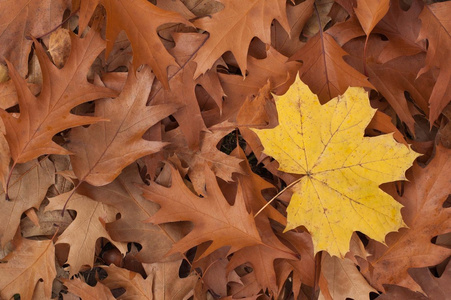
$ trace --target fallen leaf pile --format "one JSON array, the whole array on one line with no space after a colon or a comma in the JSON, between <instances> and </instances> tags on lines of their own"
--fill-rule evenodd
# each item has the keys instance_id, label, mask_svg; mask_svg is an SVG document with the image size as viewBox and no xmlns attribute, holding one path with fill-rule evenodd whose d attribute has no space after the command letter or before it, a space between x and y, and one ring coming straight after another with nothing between
<instances>
[{"instance_id":1,"label":"fallen leaf pile","mask_svg":"<svg viewBox=\"0 0 451 300\"><path fill-rule=\"evenodd\" d=\"M451 240L451 30L449 1L391 0L77 0L7 1L0 2L0 192L0 299L426 299L445 299L449 296Z\"/></svg>"}]
</instances>

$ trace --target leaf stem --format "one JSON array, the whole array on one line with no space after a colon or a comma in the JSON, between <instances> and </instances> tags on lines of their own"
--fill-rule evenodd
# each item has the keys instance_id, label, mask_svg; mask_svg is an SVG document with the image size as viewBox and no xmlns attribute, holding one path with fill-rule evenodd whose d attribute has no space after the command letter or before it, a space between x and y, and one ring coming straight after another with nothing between
<instances>
[{"instance_id":1,"label":"leaf stem","mask_svg":"<svg viewBox=\"0 0 451 300\"><path fill-rule=\"evenodd\" d=\"M71 192L64 205L62 211L61 216L64 216L64 213L66 209L68 202L74 194L77 189L84 181L79 181L78 183Z\"/></svg>"},{"instance_id":2,"label":"leaf stem","mask_svg":"<svg viewBox=\"0 0 451 300\"><path fill-rule=\"evenodd\" d=\"M267 206L271 204L273 200L274 200L278 197L288 189L297 184L302 178L302 177L294 181L283 189L277 194L257 212L254 216L254 218L258 216Z\"/></svg>"},{"instance_id":3,"label":"leaf stem","mask_svg":"<svg viewBox=\"0 0 451 300\"><path fill-rule=\"evenodd\" d=\"M12 175L12 173L15 167L16 163L14 160L13 164L10 169L7 179L5 189L5 200L10 201L9 194L8 195L9 189L9 185Z\"/></svg>"}]
</instances>

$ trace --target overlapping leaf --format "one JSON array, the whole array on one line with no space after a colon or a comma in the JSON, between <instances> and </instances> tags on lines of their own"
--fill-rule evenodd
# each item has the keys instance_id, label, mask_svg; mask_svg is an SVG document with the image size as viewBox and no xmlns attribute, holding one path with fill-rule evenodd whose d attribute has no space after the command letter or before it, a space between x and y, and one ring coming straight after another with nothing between
<instances>
[{"instance_id":1,"label":"overlapping leaf","mask_svg":"<svg viewBox=\"0 0 451 300\"><path fill-rule=\"evenodd\" d=\"M157 30L159 26L169 23L182 23L190 26L190 23L180 15L174 12L164 10L145 0L82 0L80 8L80 28L82 32L85 29L94 11L98 4L102 4L106 11L107 15L107 20L106 37L107 41L106 55L108 56L119 33L124 30L131 42L134 54L133 64L136 71L141 64L148 64L152 69L158 79L168 88L167 69L170 65L177 65L174 58L169 54L158 36Z\"/></svg>"},{"instance_id":2,"label":"overlapping leaf","mask_svg":"<svg viewBox=\"0 0 451 300\"><path fill-rule=\"evenodd\" d=\"M0 109L0 113L6 128L6 137L11 151L11 155L15 163L21 163L26 162L45 154L69 154L70 152L55 143L52 139L54 135L66 129L82 125L91 124L103 119L101 118L75 115L71 113L71 109L80 104L100 98L116 96L116 92L104 87L96 86L88 82L86 76L93 61L104 48L104 42L97 31L92 28L82 40L71 33L72 49L72 54L62 69L58 69L48 58L44 50L40 44L36 43L36 52L41 66L43 78L43 87L38 97L34 96L27 87L25 81L14 68L13 64L8 64L11 78L14 82L19 98L20 114L18 118Z\"/></svg>"},{"instance_id":3,"label":"overlapping leaf","mask_svg":"<svg viewBox=\"0 0 451 300\"><path fill-rule=\"evenodd\" d=\"M70 137L71 141L67 147L75 154L70 158L75 173L79 180L98 186L104 185L112 182L128 164L144 156L161 150L164 145L161 141L146 141L142 137L147 129L176 110L176 105L163 105L145 106L153 78L149 68L145 68L138 73L130 72L126 83L119 97L115 99L102 99L97 102L95 116L99 119L109 119L109 121L92 125L87 128L79 127L71 131Z\"/></svg>"}]
</instances>

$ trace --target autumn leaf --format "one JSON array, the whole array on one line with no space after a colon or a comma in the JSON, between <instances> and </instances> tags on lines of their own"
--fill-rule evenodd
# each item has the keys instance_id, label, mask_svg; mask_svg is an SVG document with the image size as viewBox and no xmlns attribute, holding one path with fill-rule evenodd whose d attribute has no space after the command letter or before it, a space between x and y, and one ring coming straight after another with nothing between
<instances>
[{"instance_id":1,"label":"autumn leaf","mask_svg":"<svg viewBox=\"0 0 451 300\"><path fill-rule=\"evenodd\" d=\"M361 23L363 29L367 36L369 35L376 25L385 15L388 11L390 6L390 0L357 0L357 6L354 10L360 23Z\"/></svg>"},{"instance_id":2,"label":"autumn leaf","mask_svg":"<svg viewBox=\"0 0 451 300\"><path fill-rule=\"evenodd\" d=\"M113 265L103 269L107 270L108 276L102 283L111 289L123 288L127 291L117 299L185 299L193 289L197 277L193 275L181 279L178 274L178 270L181 260L172 262L166 263L146 264L145 267L147 278L144 279L141 275L125 269Z\"/></svg>"},{"instance_id":3,"label":"autumn leaf","mask_svg":"<svg viewBox=\"0 0 451 300\"><path fill-rule=\"evenodd\" d=\"M186 236L175 244L168 254L179 252L184 252L193 247L205 242L212 241L210 245L200 257L205 256L222 247L226 246L230 247L229 253L233 253L244 247L262 243L253 218L246 210L242 190L238 189L234 205L230 206L222 194L212 170L205 166L206 193L202 198L195 195L185 184L177 171L171 166L172 185L169 189L155 183L143 187L144 197L160 205L161 209L147 221L157 224L180 221L191 221L194 225L194 229Z\"/></svg>"},{"instance_id":4,"label":"autumn leaf","mask_svg":"<svg viewBox=\"0 0 451 300\"><path fill-rule=\"evenodd\" d=\"M85 196L75 193L72 197L72 201L67 203L66 209L70 210L74 210L78 213L74 221L70 224L58 238L56 244L69 244L70 248L67 262L70 266L70 276L78 273L83 265L92 266L94 261L96 241L100 238L105 238L111 241L122 253L126 253L126 246L122 243L114 242L105 228L105 223L114 221L116 218L117 211L110 206L95 201ZM46 208L46 211L58 210L62 210L71 192L68 192L49 199L50 203Z\"/></svg>"},{"instance_id":5,"label":"autumn leaf","mask_svg":"<svg viewBox=\"0 0 451 300\"><path fill-rule=\"evenodd\" d=\"M197 20L193 22L195 26L209 32L209 38L196 54L194 60L197 64L197 68L194 76L196 78L212 67L215 61L228 51L232 52L236 59L243 75L246 75L248 47L253 37L257 37L266 44L271 44L271 24L274 19L278 20L287 33L290 29L286 14L286 0L269 1L265 0L250 0L241 2L230 0L221 0L220 2L224 4L224 9L218 13ZM228 26L219 26L225 22Z\"/></svg>"},{"instance_id":6,"label":"autumn leaf","mask_svg":"<svg viewBox=\"0 0 451 300\"><path fill-rule=\"evenodd\" d=\"M116 299L111 293L111 291L104 285L102 283L98 283L93 287L89 285L81 279L75 277L71 280L64 278L62 280L63 284L68 288L68 292L72 294L80 297L85 300L112 300Z\"/></svg>"},{"instance_id":7,"label":"autumn leaf","mask_svg":"<svg viewBox=\"0 0 451 300\"><path fill-rule=\"evenodd\" d=\"M275 98L279 116L279 124L275 129L255 130L264 146L264 153L273 157L279 162L281 171L304 175L292 188L294 192L287 210L288 217L286 231L304 225L312 235L315 253L324 249L332 255L343 257L349 249L349 242L353 231L359 231L376 240L383 242L386 234L405 226L400 213L401 205L390 196L379 189L379 185L385 182L405 179L404 173L418 155L409 148L396 143L390 135L385 135L371 138L363 137L364 130L370 121L375 112L371 107L364 91L360 88L350 88L343 96L336 98L321 106L317 98L299 78L285 95Z\"/></svg>"},{"instance_id":8,"label":"autumn leaf","mask_svg":"<svg viewBox=\"0 0 451 300\"><path fill-rule=\"evenodd\" d=\"M145 106L153 78L151 71L148 67L138 72L130 72L126 83L120 95L114 99L102 99L98 101L95 111L95 116L99 119L109 119L109 121L91 125L87 128L79 127L71 131L69 138L73 141L68 144L68 149L74 153L71 157L71 162L75 173L79 180L98 186L105 185L113 181L127 165L144 156L161 150L165 144L160 141L147 141L142 138L146 130L159 121L176 111L176 106L170 104Z\"/></svg>"},{"instance_id":9,"label":"autumn leaf","mask_svg":"<svg viewBox=\"0 0 451 300\"><path fill-rule=\"evenodd\" d=\"M45 154L69 154L70 152L57 144L52 139L54 135L66 129L82 125L92 124L103 119L101 118L75 115L71 113L71 109L80 104L100 98L116 96L116 92L106 88L93 85L87 81L86 76L93 61L104 48L104 42L97 31L92 28L82 40L71 33L72 48L70 57L62 69L58 69L49 59L45 51L39 43L35 43L37 55L41 66L43 77L43 87L38 97L34 96L27 87L25 81L15 70L12 64L8 63L11 78L14 82L19 98L20 114L19 118L1 109L0 113L6 128L6 136L14 163L24 163Z\"/></svg>"},{"instance_id":10,"label":"autumn leaf","mask_svg":"<svg viewBox=\"0 0 451 300\"><path fill-rule=\"evenodd\" d=\"M183 34L172 34L176 44L174 48L168 50L175 58L180 67L173 67L169 68L169 90L163 89L161 85L157 83L154 87L149 99L151 104L173 103L179 105L179 110L172 115L177 121L190 149L195 150L199 149L200 137L201 131L207 131L207 128L202 117L200 105L197 98L196 91L196 87L201 86L211 95L221 112L224 93L221 86L217 73L213 71L208 72L196 79L192 78L197 65L192 60L195 51L205 42L206 36L196 33L187 33Z\"/></svg>"},{"instance_id":11,"label":"autumn leaf","mask_svg":"<svg viewBox=\"0 0 451 300\"><path fill-rule=\"evenodd\" d=\"M368 284L353 262L346 258L340 259L336 257L332 257L326 254L323 259L321 264L323 273L328 283L328 289L333 299L342 299L351 298L357 300L368 300L370 292L375 292L377 291ZM319 299L324 299L324 297L321 293Z\"/></svg>"},{"instance_id":12,"label":"autumn leaf","mask_svg":"<svg viewBox=\"0 0 451 300\"><path fill-rule=\"evenodd\" d=\"M84 30L88 24L89 20L98 4L102 4L106 11L107 15L106 38L107 42L106 51L106 56L108 56L113 48L114 42L121 31L124 30L131 42L134 55L133 64L136 71L140 65L147 64L151 67L157 78L168 88L167 68L171 65L177 65L174 58L169 54L159 38L157 30L159 26L169 23L181 23L187 25L191 24L180 15L174 12L164 10L145 0L122 0L118 1L112 0L82 0L80 8L80 33Z\"/></svg>"},{"instance_id":13,"label":"autumn leaf","mask_svg":"<svg viewBox=\"0 0 451 300\"><path fill-rule=\"evenodd\" d=\"M189 167L188 174L193 184L195 191L199 194L203 194L205 190L205 183L207 180L205 176L205 166L207 163L216 176L226 181L232 181L232 173L243 173L242 168L239 164L241 160L233 156L228 155L218 150L216 146L220 140L234 129L231 123L226 121L209 128L208 132L201 132L200 141L200 150L193 150L188 147L185 137L179 128L166 133L163 140L172 143L166 147L165 151L171 154L175 154Z\"/></svg>"},{"instance_id":14,"label":"autumn leaf","mask_svg":"<svg viewBox=\"0 0 451 300\"><path fill-rule=\"evenodd\" d=\"M0 43L2 46L0 49L0 60L2 63L6 60L10 61L17 69L21 76L26 76L28 69L28 56L31 49L32 40L26 39L32 36L36 37L45 34L59 24L62 20L64 11L70 7L70 1L66 0L52 0L32 1L22 0L18 1L12 0L7 0L0 3L0 18L2 22L0 25Z\"/></svg>"},{"instance_id":15,"label":"autumn leaf","mask_svg":"<svg viewBox=\"0 0 451 300\"><path fill-rule=\"evenodd\" d=\"M0 295L2 299L11 299L16 293L20 294L21 299L31 299L35 290L36 285L42 280L44 285L43 287L46 298L50 300L52 293L52 284L57 273L55 267L55 248L52 240L36 241L22 238L19 234L14 241L14 251L2 259L0 265Z\"/></svg>"},{"instance_id":16,"label":"autumn leaf","mask_svg":"<svg viewBox=\"0 0 451 300\"><path fill-rule=\"evenodd\" d=\"M45 198L48 188L55 183L55 173L51 162L48 158L39 162L35 160L19 165L13 170L10 182L9 192L9 196L12 200L6 202L4 195L4 190L1 191L2 196L0 199L1 203L0 218L3 222L0 222L0 230L1 246L4 247L14 236L19 225L23 213L31 208L38 209L40 205Z\"/></svg>"},{"instance_id":17,"label":"autumn leaf","mask_svg":"<svg viewBox=\"0 0 451 300\"><path fill-rule=\"evenodd\" d=\"M451 6L447 3L436 3L424 7L419 17L422 22L422 24L418 39L428 39L428 47L425 66L419 72L417 77L426 72L434 68L438 68L439 72L432 92L429 99L430 107L430 112L429 119L431 124L436 121L440 113L451 100L451 57L445 49L451 48L451 25L449 21L449 15L451 11Z\"/></svg>"},{"instance_id":18,"label":"autumn leaf","mask_svg":"<svg viewBox=\"0 0 451 300\"><path fill-rule=\"evenodd\" d=\"M113 240L121 242L135 242L140 244L142 248L136 256L141 262L150 263L161 261L164 259L178 259L177 255L166 257L164 256L171 248L174 242L181 239L183 235L175 224L156 225L144 222L158 211L158 205L148 200L142 196L142 190L136 185L142 182L136 164L133 164L124 169L120 176L115 179L112 183L101 187L95 187L85 183L81 184L77 191L79 193L95 200L113 207L120 211L121 215L119 219L105 225L107 231Z\"/></svg>"},{"instance_id":19,"label":"autumn leaf","mask_svg":"<svg viewBox=\"0 0 451 300\"><path fill-rule=\"evenodd\" d=\"M290 60L298 60L303 62L302 66L299 71L299 75L304 82L309 85L312 91L317 94L322 104L328 100L344 93L349 86L373 87L366 77L344 61L343 57L347 54L334 39L334 38L326 32L322 34L318 34L309 40L304 47L303 47L290 58Z\"/></svg>"}]
</instances>

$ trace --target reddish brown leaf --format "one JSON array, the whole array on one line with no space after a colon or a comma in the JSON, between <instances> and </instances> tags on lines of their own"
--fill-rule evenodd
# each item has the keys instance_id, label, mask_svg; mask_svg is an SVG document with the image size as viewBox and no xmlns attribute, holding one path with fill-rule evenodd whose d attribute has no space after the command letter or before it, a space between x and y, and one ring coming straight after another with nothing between
<instances>
[{"instance_id":1,"label":"reddish brown leaf","mask_svg":"<svg viewBox=\"0 0 451 300\"><path fill-rule=\"evenodd\" d=\"M431 5L425 6L420 15L422 26L419 34L418 39L428 39L428 47L426 59L426 65L419 71L418 76L434 68L438 68L439 72L431 95L429 99L430 107L430 112L429 119L431 124L436 121L443 108L451 101L451 57L447 49L451 49L451 23L448 16L451 14L451 6L449 1L442 3L436 3Z\"/></svg>"},{"instance_id":2,"label":"reddish brown leaf","mask_svg":"<svg viewBox=\"0 0 451 300\"><path fill-rule=\"evenodd\" d=\"M95 116L99 119L109 119L109 122L103 122L92 125L87 128L79 127L72 130L69 136L71 141L68 145L69 150L75 154L70 158L75 173L80 181L85 181L96 186L106 185L114 180L127 165L144 156L161 150L165 144L159 141L148 141L141 138L147 129L176 110L175 105L163 105L145 106L153 78L150 70L147 66L139 72L130 72L126 83L120 95L115 99L100 99L96 105Z\"/></svg>"},{"instance_id":3,"label":"reddish brown leaf","mask_svg":"<svg viewBox=\"0 0 451 300\"><path fill-rule=\"evenodd\" d=\"M386 238L386 246L371 240L367 250L372 255L368 257L368 263L363 261L360 263L361 271L371 285L379 290L384 290L383 284L394 284L408 288L414 291L423 291L420 287L408 274L407 269L437 265L451 254L451 250L431 243L432 237L451 231L451 211L447 208L443 208L443 203L451 192L451 179L449 172L451 165L451 150L438 145L434 159L423 169L417 165L413 166L412 179L404 185L404 193L402 197L398 197L398 201L405 206L402 210L403 219L409 228L402 228L398 233L390 233ZM392 191L393 195L397 191Z\"/></svg>"},{"instance_id":4,"label":"reddish brown leaf","mask_svg":"<svg viewBox=\"0 0 451 300\"><path fill-rule=\"evenodd\" d=\"M205 40L206 36L196 33L173 34L176 46L168 51L175 57L180 67L171 67L169 70L169 90L163 89L161 85L157 83L154 87L150 96L150 100L152 104L170 103L176 104L181 108L172 115L177 121L185 137L188 147L193 150L197 150L199 146L200 133L207 130L206 126L202 117L196 93L196 86L200 85L212 96L220 111L222 111L222 99L224 95L217 73L212 71L206 73L195 80L193 77L196 65L192 60L194 54L199 48Z\"/></svg>"},{"instance_id":5,"label":"reddish brown leaf","mask_svg":"<svg viewBox=\"0 0 451 300\"><path fill-rule=\"evenodd\" d=\"M194 21L194 25L199 28L206 30L209 34L209 38L197 53L194 59L197 64L197 68L194 75L196 78L212 67L216 60L227 51L231 51L237 61L243 75L246 74L248 49L252 38L257 37L263 42L267 44L271 43L270 31L271 24L274 19L278 20L287 33L290 29L286 14L286 0L280 0L273 1L263 0L250 0L242 2L227 0L220 0L224 5L224 9L218 13Z\"/></svg>"},{"instance_id":6,"label":"reddish brown leaf","mask_svg":"<svg viewBox=\"0 0 451 300\"><path fill-rule=\"evenodd\" d=\"M159 26L169 23L179 23L190 25L190 23L177 13L161 9L147 1L141 0L81 0L79 27L81 33L86 27L90 18L98 4L102 4L106 11L107 17L106 40L107 38L106 56L108 56L112 49L115 41L119 33L124 30L131 42L134 54L133 64L136 71L141 64L148 64L152 69L156 76L163 84L166 88L168 87L167 68L171 65L177 65L173 57L167 52L158 35L157 30Z\"/></svg>"},{"instance_id":7,"label":"reddish brown leaf","mask_svg":"<svg viewBox=\"0 0 451 300\"><path fill-rule=\"evenodd\" d=\"M365 33L368 36L376 25L385 15L388 12L390 4L390 0L357 0L357 6L354 10Z\"/></svg>"},{"instance_id":8,"label":"reddish brown leaf","mask_svg":"<svg viewBox=\"0 0 451 300\"><path fill-rule=\"evenodd\" d=\"M224 246L230 246L229 254L247 246L256 245L262 243L253 218L246 210L242 190L238 189L234 205L230 206L219 189L214 172L205 166L206 192L203 198L195 196L184 183L178 172L171 166L172 184L169 189L154 183L147 187L143 187L144 195L147 199L160 205L161 209L147 221L157 224L181 221L189 221L194 224L194 228L186 237L174 244L169 254L177 252L184 252L193 247L206 242L213 242L200 257L203 257Z\"/></svg>"},{"instance_id":9,"label":"reddish brown leaf","mask_svg":"<svg viewBox=\"0 0 451 300\"><path fill-rule=\"evenodd\" d=\"M70 1L66 0L50 0L34 1L22 0L18 1L14 0L8 0L0 2L0 18L2 21L0 27L0 43L2 46L0 49L0 62L4 62L8 60L14 65L22 77L26 75L28 70L28 57L31 49L32 41L28 38L32 36L37 37L42 35L53 29L61 23L64 11L70 7Z\"/></svg>"},{"instance_id":10,"label":"reddish brown leaf","mask_svg":"<svg viewBox=\"0 0 451 300\"><path fill-rule=\"evenodd\" d=\"M189 167L188 171L188 175L193 184L195 191L199 194L204 194L206 179L204 170L206 165L212 169L216 176L226 181L232 181L232 173L243 173L241 166L239 164L241 160L226 154L218 150L216 146L220 140L234 129L233 124L228 122L224 122L212 127L206 132L201 132L200 150L194 151L187 146L185 138L181 130L177 129L170 131L164 136L164 140L171 143L166 149L169 154L175 154Z\"/></svg>"},{"instance_id":11,"label":"reddish brown leaf","mask_svg":"<svg viewBox=\"0 0 451 300\"><path fill-rule=\"evenodd\" d=\"M331 35L324 33L321 35L319 34L310 39L305 46L298 51L290 60L299 60L304 63L299 71L300 79L309 86L313 93L317 94L321 102L324 103L333 98L344 93L349 86L357 86L374 88L364 75L360 73L345 62L342 57L347 54L337 43Z\"/></svg>"},{"instance_id":12,"label":"reddish brown leaf","mask_svg":"<svg viewBox=\"0 0 451 300\"><path fill-rule=\"evenodd\" d=\"M103 119L99 118L75 115L70 112L75 106L98 98L115 96L116 92L103 87L96 86L87 82L86 75L93 61L104 48L104 42L101 38L99 33L93 29L81 40L71 33L72 47L72 53L77 53L71 55L63 68L59 69L51 63L41 45L37 43L36 49L43 75L43 86L39 96L35 97L27 87L25 81L15 70L12 64L8 63L11 78L14 82L19 98L20 114L18 118L4 110L0 110L1 116L6 126L6 138L10 147L12 157L15 163L21 163L26 162L45 154L69 154L70 152L55 143L52 139L55 134L72 127L94 123Z\"/></svg>"}]
</instances>

